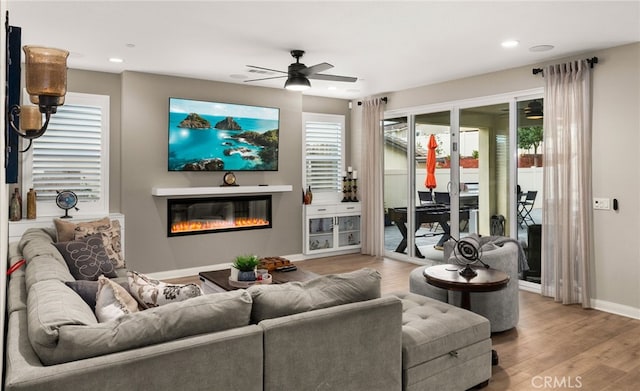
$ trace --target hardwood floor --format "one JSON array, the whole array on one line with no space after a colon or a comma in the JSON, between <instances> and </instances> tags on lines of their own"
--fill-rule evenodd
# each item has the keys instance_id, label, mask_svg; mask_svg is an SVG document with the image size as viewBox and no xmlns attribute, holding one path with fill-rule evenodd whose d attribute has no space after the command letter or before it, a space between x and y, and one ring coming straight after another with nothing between
<instances>
[{"instance_id":1,"label":"hardwood floor","mask_svg":"<svg viewBox=\"0 0 640 391\"><path fill-rule=\"evenodd\" d=\"M565 306L533 293L520 291L520 319L517 327L509 331L492 334L493 345L500 355L500 364L493 367L493 374L489 385L483 390L516 390L569 389L619 391L640 389L640 321L595 310L584 310L578 305ZM297 264L308 270L321 274L340 273L366 267L378 270L382 276L382 292L408 291L409 273L418 265L356 254L302 261ZM198 278L187 278L180 281L193 281Z\"/></svg>"}]
</instances>

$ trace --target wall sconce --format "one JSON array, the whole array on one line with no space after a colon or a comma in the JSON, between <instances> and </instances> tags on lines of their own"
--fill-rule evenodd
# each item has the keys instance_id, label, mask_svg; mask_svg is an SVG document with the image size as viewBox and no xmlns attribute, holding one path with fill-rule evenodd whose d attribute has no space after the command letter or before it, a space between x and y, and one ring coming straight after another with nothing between
<instances>
[{"instance_id":1,"label":"wall sconce","mask_svg":"<svg viewBox=\"0 0 640 391\"><path fill-rule=\"evenodd\" d=\"M8 111L8 121L11 129L21 137L29 140L29 147L19 152L26 152L31 146L31 141L43 135L47 128L51 115L56 113L57 107L64 104L67 79L67 66L66 62L69 52L65 50L27 45L23 47L25 55L25 73L26 87L31 103L38 106L26 105L13 105ZM20 119L20 130L16 127L14 120L17 115ZM45 123L42 125L42 114L45 114Z\"/></svg>"}]
</instances>

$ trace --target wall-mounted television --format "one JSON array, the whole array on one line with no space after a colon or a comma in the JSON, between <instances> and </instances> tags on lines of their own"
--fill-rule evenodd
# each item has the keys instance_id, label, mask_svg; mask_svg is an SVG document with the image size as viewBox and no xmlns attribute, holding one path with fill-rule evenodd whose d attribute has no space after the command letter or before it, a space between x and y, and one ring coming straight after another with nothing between
<instances>
[{"instance_id":1,"label":"wall-mounted television","mask_svg":"<svg viewBox=\"0 0 640 391\"><path fill-rule=\"evenodd\" d=\"M279 108L274 108L193 100L180 98L169 98L168 139L168 171L278 171L279 117Z\"/></svg>"}]
</instances>

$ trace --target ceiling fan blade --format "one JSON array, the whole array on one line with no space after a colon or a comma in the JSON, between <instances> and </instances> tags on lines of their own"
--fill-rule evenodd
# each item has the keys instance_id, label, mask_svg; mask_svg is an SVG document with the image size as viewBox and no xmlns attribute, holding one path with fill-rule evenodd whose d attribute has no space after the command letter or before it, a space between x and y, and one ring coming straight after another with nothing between
<instances>
[{"instance_id":1,"label":"ceiling fan blade","mask_svg":"<svg viewBox=\"0 0 640 391\"><path fill-rule=\"evenodd\" d=\"M323 63L317 64L313 66L305 68L298 72L306 76L310 76L310 75L325 71L334 67L334 66L328 63L324 62Z\"/></svg>"},{"instance_id":2,"label":"ceiling fan blade","mask_svg":"<svg viewBox=\"0 0 640 391\"><path fill-rule=\"evenodd\" d=\"M324 80L328 81L349 82L355 82L357 81L357 77L352 77L335 75L321 74L313 74L308 76L309 79Z\"/></svg>"},{"instance_id":3,"label":"ceiling fan blade","mask_svg":"<svg viewBox=\"0 0 640 391\"><path fill-rule=\"evenodd\" d=\"M263 78L256 79L244 80L244 82L252 82L266 80L282 78L288 77L285 75L283 76L278 76Z\"/></svg>"},{"instance_id":4,"label":"ceiling fan blade","mask_svg":"<svg viewBox=\"0 0 640 391\"><path fill-rule=\"evenodd\" d=\"M246 65L247 67L264 70L274 72L282 73L287 74L287 72L285 71L277 70L263 67L250 65Z\"/></svg>"}]
</instances>

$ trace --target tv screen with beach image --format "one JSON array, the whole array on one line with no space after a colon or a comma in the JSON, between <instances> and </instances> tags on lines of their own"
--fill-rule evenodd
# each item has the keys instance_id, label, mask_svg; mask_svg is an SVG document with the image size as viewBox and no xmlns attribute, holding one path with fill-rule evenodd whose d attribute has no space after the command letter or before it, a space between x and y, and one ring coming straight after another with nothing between
<instances>
[{"instance_id":1,"label":"tv screen with beach image","mask_svg":"<svg viewBox=\"0 0 640 391\"><path fill-rule=\"evenodd\" d=\"M168 138L168 171L278 171L279 113L279 109L275 108L202 101L179 98L169 98Z\"/></svg>"}]
</instances>

